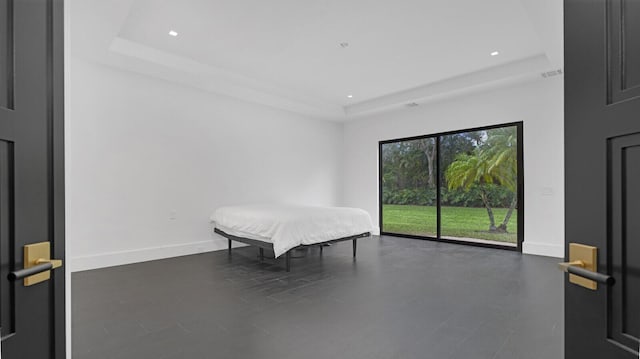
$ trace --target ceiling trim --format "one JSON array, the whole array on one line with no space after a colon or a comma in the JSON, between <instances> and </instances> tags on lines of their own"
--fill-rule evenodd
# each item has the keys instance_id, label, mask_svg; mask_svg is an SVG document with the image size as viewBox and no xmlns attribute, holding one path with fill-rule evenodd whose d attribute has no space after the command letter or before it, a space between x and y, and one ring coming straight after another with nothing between
<instances>
[{"instance_id":1,"label":"ceiling trim","mask_svg":"<svg viewBox=\"0 0 640 359\"><path fill-rule=\"evenodd\" d=\"M456 96L473 91L478 91L493 87L509 85L519 82L539 78L541 73L550 70L550 63L544 53L498 66L424 85L376 98L345 106L345 113L349 117L387 110L413 103L419 104L442 98Z\"/></svg>"},{"instance_id":2,"label":"ceiling trim","mask_svg":"<svg viewBox=\"0 0 640 359\"><path fill-rule=\"evenodd\" d=\"M115 37L110 45L108 62L119 67L158 78L187 85L211 92L250 102L317 118L340 121L397 108L413 103L422 104L433 101L502 86L506 86L540 77L540 73L548 71L552 68L546 54L540 54L520 60L409 89L342 107L293 94L287 90L216 67L204 64L185 57L166 52L119 37Z\"/></svg>"},{"instance_id":3,"label":"ceiling trim","mask_svg":"<svg viewBox=\"0 0 640 359\"><path fill-rule=\"evenodd\" d=\"M295 94L282 88L269 84L216 67L204 64L189 58L162 51L142 44L119 37L115 37L109 48L111 60L118 63L119 67L124 68L152 76L193 86L208 91L236 98L241 100L260 104L301 114L330 119L337 119L345 117L344 109L340 106L322 102Z\"/></svg>"}]
</instances>

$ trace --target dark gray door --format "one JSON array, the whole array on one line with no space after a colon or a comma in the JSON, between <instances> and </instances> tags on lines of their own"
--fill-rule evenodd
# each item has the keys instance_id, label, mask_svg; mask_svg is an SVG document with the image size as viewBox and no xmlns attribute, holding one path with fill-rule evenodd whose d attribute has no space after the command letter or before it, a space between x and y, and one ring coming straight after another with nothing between
<instances>
[{"instance_id":1,"label":"dark gray door","mask_svg":"<svg viewBox=\"0 0 640 359\"><path fill-rule=\"evenodd\" d=\"M565 105L566 211L566 241L598 247L598 271L613 276L616 282L613 286L600 285L594 292L566 281L565 288L565 346L567 359L599 358L616 359L638 358L640 329L640 0L565 0Z\"/></svg>"},{"instance_id":2,"label":"dark gray door","mask_svg":"<svg viewBox=\"0 0 640 359\"><path fill-rule=\"evenodd\" d=\"M62 0L0 0L0 260L0 321L3 359L63 359L65 354L64 287L64 267L51 271L51 279L31 286L25 286L22 280L10 281L7 276L11 272L24 268L23 246L30 243L51 242L51 258L64 259L63 130L63 63L63 51Z\"/></svg>"}]
</instances>

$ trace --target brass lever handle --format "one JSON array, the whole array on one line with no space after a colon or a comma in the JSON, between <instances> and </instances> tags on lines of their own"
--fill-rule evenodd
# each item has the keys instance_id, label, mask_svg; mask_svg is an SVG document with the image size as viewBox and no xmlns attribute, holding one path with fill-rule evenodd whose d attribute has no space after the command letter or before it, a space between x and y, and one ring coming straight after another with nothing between
<instances>
[{"instance_id":1,"label":"brass lever handle","mask_svg":"<svg viewBox=\"0 0 640 359\"><path fill-rule=\"evenodd\" d=\"M12 277L19 278L24 278L24 286L29 286L51 279L51 269L62 267L63 263L63 260L53 259L50 258L52 252L50 242L44 242L29 244L24 246L24 269L16 271Z\"/></svg>"},{"instance_id":2,"label":"brass lever handle","mask_svg":"<svg viewBox=\"0 0 640 359\"><path fill-rule=\"evenodd\" d=\"M574 261L558 263L559 268L563 271L592 281L607 285L611 285L615 284L615 280L613 277L590 270L585 262L581 260L574 260Z\"/></svg>"},{"instance_id":3,"label":"brass lever handle","mask_svg":"<svg viewBox=\"0 0 640 359\"><path fill-rule=\"evenodd\" d=\"M611 276L576 266L570 266L567 268L567 272L573 275L575 275L592 281L610 286L615 284L615 279Z\"/></svg>"},{"instance_id":4,"label":"brass lever handle","mask_svg":"<svg viewBox=\"0 0 640 359\"><path fill-rule=\"evenodd\" d=\"M62 266L62 260L50 259L38 258L35 262L36 265L41 264L48 263L52 264L52 269L54 269Z\"/></svg>"},{"instance_id":5,"label":"brass lever handle","mask_svg":"<svg viewBox=\"0 0 640 359\"><path fill-rule=\"evenodd\" d=\"M585 268L585 264L584 261L580 260L576 260L574 261L558 263L559 269L563 271L564 272L568 272L569 268L569 267L574 266L582 268Z\"/></svg>"},{"instance_id":6,"label":"brass lever handle","mask_svg":"<svg viewBox=\"0 0 640 359\"><path fill-rule=\"evenodd\" d=\"M569 282L592 290L596 290L598 281L593 279L593 274L598 270L597 265L598 261L597 256L597 247L576 243L569 243L568 261L564 263L559 263L559 268L563 271L569 273Z\"/></svg>"},{"instance_id":7,"label":"brass lever handle","mask_svg":"<svg viewBox=\"0 0 640 359\"><path fill-rule=\"evenodd\" d=\"M30 276L39 274L48 271L52 269L52 264L48 263L42 264L23 269L11 272L9 274L7 278L11 281L14 281L24 279Z\"/></svg>"},{"instance_id":8,"label":"brass lever handle","mask_svg":"<svg viewBox=\"0 0 640 359\"><path fill-rule=\"evenodd\" d=\"M27 278L62 266L62 260L54 260L48 259L40 258L32 262L34 264L23 269L9 273L8 278L9 280L13 281ZM36 284L34 283L29 283L28 285Z\"/></svg>"}]
</instances>

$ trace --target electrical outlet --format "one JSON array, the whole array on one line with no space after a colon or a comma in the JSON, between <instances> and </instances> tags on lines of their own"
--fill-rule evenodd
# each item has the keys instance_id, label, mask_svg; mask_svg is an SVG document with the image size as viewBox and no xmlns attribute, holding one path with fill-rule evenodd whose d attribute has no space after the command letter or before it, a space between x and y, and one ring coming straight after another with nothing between
<instances>
[{"instance_id":1,"label":"electrical outlet","mask_svg":"<svg viewBox=\"0 0 640 359\"><path fill-rule=\"evenodd\" d=\"M177 211L175 210L171 210L169 214L169 219L172 220L176 220L177 218Z\"/></svg>"},{"instance_id":2,"label":"electrical outlet","mask_svg":"<svg viewBox=\"0 0 640 359\"><path fill-rule=\"evenodd\" d=\"M554 191L553 188L549 187L543 187L541 190L541 195L544 196L552 196L554 195Z\"/></svg>"}]
</instances>

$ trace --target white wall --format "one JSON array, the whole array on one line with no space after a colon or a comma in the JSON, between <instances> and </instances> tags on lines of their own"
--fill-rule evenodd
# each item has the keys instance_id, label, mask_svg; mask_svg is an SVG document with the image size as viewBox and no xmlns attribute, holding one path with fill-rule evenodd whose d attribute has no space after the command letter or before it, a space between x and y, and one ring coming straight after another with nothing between
<instances>
[{"instance_id":1,"label":"white wall","mask_svg":"<svg viewBox=\"0 0 640 359\"><path fill-rule=\"evenodd\" d=\"M210 233L207 218L216 207L227 204L275 201L324 205L342 204L367 209L377 224L377 142L381 140L524 120L525 180L525 253L563 256L563 105L562 78L554 78L360 118L343 124L316 120L96 64L72 56L68 61L66 137L67 169L67 232L69 269L74 271L224 248L226 242Z\"/></svg>"},{"instance_id":2,"label":"white wall","mask_svg":"<svg viewBox=\"0 0 640 359\"><path fill-rule=\"evenodd\" d=\"M344 160L344 205L364 208L372 215L374 222L378 224L378 141L383 140L519 121L524 121L525 228L523 249L525 253L562 257L564 253L564 221L563 102L563 77L547 79L452 99L365 117L345 123L344 132L345 149Z\"/></svg>"},{"instance_id":3,"label":"white wall","mask_svg":"<svg viewBox=\"0 0 640 359\"><path fill-rule=\"evenodd\" d=\"M322 205L337 205L341 197L342 125L308 118L224 97L175 84L86 62L71 55L67 85L66 148L67 254L71 271L107 266L223 248L227 242L209 232L208 217L216 207L229 204L275 201Z\"/></svg>"}]
</instances>

